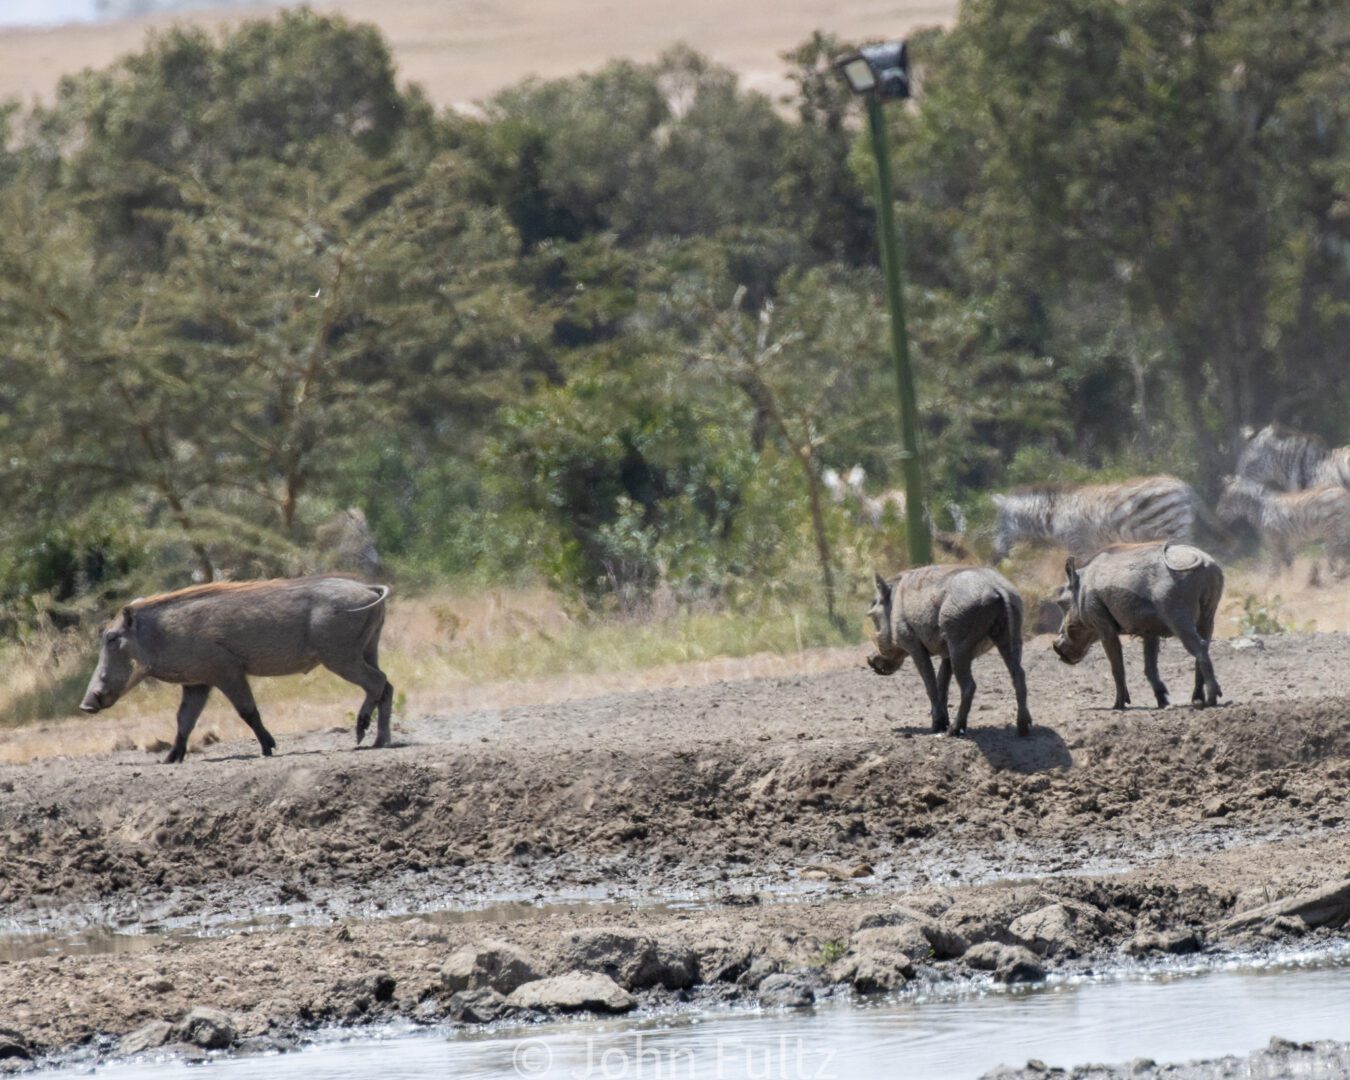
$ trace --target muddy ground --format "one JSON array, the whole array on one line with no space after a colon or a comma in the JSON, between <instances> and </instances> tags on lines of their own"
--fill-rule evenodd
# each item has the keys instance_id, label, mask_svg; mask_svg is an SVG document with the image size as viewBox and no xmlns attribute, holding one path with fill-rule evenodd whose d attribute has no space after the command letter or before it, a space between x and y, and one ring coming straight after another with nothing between
<instances>
[{"instance_id":1,"label":"muddy ground","mask_svg":"<svg viewBox=\"0 0 1350 1080\"><path fill-rule=\"evenodd\" d=\"M1298 1043L1275 1036L1267 1047L1244 1056L1234 1056L1184 1063L1161 1064L1143 1059L1124 1064L1088 1064L1068 1069L1049 1067L1040 1062L1031 1062L1024 1068L1000 1068L987 1073L983 1080L1155 1080L1285 1080L1296 1077L1306 1080L1343 1080L1350 1072L1350 1043L1330 1041Z\"/></svg>"},{"instance_id":2,"label":"muddy ground","mask_svg":"<svg viewBox=\"0 0 1350 1080\"><path fill-rule=\"evenodd\" d=\"M996 656L976 663L980 686L969 739L931 737L921 686L910 668L887 680L857 668L404 722L393 751L353 751L350 729L284 740L275 758L262 760L249 740L210 745L173 768L140 751L0 768L0 926L0 1017L19 1063L82 1045L86 1054L116 1052L119 1036L160 1020L150 1042L189 1037L167 1029L194 1005L226 1011L234 1045L271 1045L321 1025L389 1020L528 1019L538 1012L512 998L502 965L536 978L582 969L610 974L641 1009L723 1000L786 1003L824 994L899 991L909 984L1034 980L1056 970L1156 962L1175 953L1264 950L1295 940L1337 940L1350 907L1350 637L1332 634L1275 636L1251 648L1216 642L1214 660L1230 706L1110 711L1110 678L1100 653L1075 670L1062 666L1041 640L1027 647L1035 732L1015 737L1011 689ZM51 956L43 934L119 926L133 934ZM1173 644L1164 649L1163 675L1181 699L1190 687L1189 659ZM1136 701L1148 698L1137 649L1127 659Z\"/></svg>"}]
</instances>

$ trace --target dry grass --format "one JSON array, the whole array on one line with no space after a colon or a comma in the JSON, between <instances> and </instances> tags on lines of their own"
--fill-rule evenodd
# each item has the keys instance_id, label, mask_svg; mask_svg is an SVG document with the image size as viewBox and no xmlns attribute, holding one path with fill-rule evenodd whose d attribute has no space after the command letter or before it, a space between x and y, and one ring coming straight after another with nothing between
<instances>
[{"instance_id":1,"label":"dry grass","mask_svg":"<svg viewBox=\"0 0 1350 1080\"><path fill-rule=\"evenodd\" d=\"M820 647L836 637L818 620L790 612L747 615L708 613L654 619L581 623L571 618L556 596L543 589L395 598L383 639L383 663L399 692L396 716L523 706L661 687L696 685L763 676L836 670L861 663L860 645ZM174 687L145 683L114 709L93 719L74 712L93 664L92 645L54 636L4 650L6 680L0 687L0 713L16 726L0 732L0 762L16 763L44 757L96 755L118 749L153 749L172 737L179 690ZM1265 560L1232 565L1216 636L1233 637L1244 630L1244 598L1255 597L1288 628L1350 632L1350 579L1335 579L1309 558L1276 573ZM350 731L361 694L353 687L322 670L291 678L255 680L255 692L269 728L281 735L338 727ZM1059 589L1063 557L1052 552L1022 553L1007 573L1023 593L1029 609ZM248 735L226 702L214 696L195 732L193 744Z\"/></svg>"},{"instance_id":2,"label":"dry grass","mask_svg":"<svg viewBox=\"0 0 1350 1080\"><path fill-rule=\"evenodd\" d=\"M676 6L656 0L629 0L617 5L608 0L483 0L469 5L439 0L317 0L311 8L378 25L391 45L400 80L419 83L437 105L466 106L531 75L554 79L597 68L612 59L650 60L675 43L685 42L738 72L747 85L774 95L787 90L780 53L801 43L817 28L856 38L899 37L916 27L950 23L956 15L956 0L760 0L728 6L720 0L686 0ZM142 46L147 32L179 24L217 29L269 14L276 6L256 2L232 9L149 16L93 25L71 25L49 29L5 29L0 35L0 98L50 99L59 77L89 67L101 68Z\"/></svg>"},{"instance_id":3,"label":"dry grass","mask_svg":"<svg viewBox=\"0 0 1350 1080\"><path fill-rule=\"evenodd\" d=\"M859 647L813 648L820 641L837 639L820 621L792 613L749 615L706 613L640 621L576 622L549 591L540 589L396 599L382 641L382 662L398 691L395 717L527 705L659 687L693 685L774 674L822 671L860 663ZM78 648L69 639L49 638L9 650L9 681L0 688L0 710L19 726L0 733L0 762L16 763L51 756L85 756L135 748L151 751L173 737L178 688L144 683L110 711L91 718L74 712L93 664L93 645ZM254 680L255 695L269 729L281 735L352 726L361 691L321 669L300 677ZM228 704L215 695L197 726L192 745L248 735Z\"/></svg>"}]
</instances>

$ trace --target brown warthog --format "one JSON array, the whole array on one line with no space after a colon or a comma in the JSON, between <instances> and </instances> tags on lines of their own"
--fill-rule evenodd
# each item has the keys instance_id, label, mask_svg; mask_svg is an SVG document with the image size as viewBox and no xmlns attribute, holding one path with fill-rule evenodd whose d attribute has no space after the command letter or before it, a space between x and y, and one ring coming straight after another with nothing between
<instances>
[{"instance_id":1,"label":"brown warthog","mask_svg":"<svg viewBox=\"0 0 1350 1080\"><path fill-rule=\"evenodd\" d=\"M933 732L948 730L948 691L953 673L962 692L953 734L963 735L976 686L971 670L972 660L996 646L1009 672L1016 693L1018 735L1029 735L1032 721L1026 702L1026 688L1022 662L1022 602L1016 590L1001 574L989 568L966 566L928 566L906 571L890 582L875 574L876 594L868 613L876 652L867 661L877 674L891 675L912 655L930 700ZM930 657L941 657L940 668L935 676Z\"/></svg>"},{"instance_id":2,"label":"brown warthog","mask_svg":"<svg viewBox=\"0 0 1350 1080\"><path fill-rule=\"evenodd\" d=\"M276 742L261 721L247 677L306 673L320 664L366 691L355 731L359 745L369 725L372 713L378 707L377 748L389 745L393 688L378 665L378 646L389 588L340 577L311 577L298 579L209 584L136 600L124 607L103 632L99 662L80 707L91 714L109 707L146 676L183 685L175 742L165 763L183 761L189 736L213 687L221 690L256 735L265 756L271 756Z\"/></svg>"},{"instance_id":3,"label":"brown warthog","mask_svg":"<svg viewBox=\"0 0 1350 1080\"><path fill-rule=\"evenodd\" d=\"M1216 560L1192 545L1167 542L1116 545L1098 552L1080 570L1071 556L1066 563L1067 585L1060 598L1065 614L1054 650L1065 663L1076 664L1085 656L1094 641L1100 639L1109 660L1116 688L1115 709L1123 709L1130 703L1119 636L1123 633L1143 637L1145 673L1160 708L1168 705L1167 690L1160 677L1157 662L1161 637L1175 636L1195 661L1195 682L1192 701L1195 706L1216 705L1221 693L1209 654L1209 644L1224 586L1224 575Z\"/></svg>"}]
</instances>

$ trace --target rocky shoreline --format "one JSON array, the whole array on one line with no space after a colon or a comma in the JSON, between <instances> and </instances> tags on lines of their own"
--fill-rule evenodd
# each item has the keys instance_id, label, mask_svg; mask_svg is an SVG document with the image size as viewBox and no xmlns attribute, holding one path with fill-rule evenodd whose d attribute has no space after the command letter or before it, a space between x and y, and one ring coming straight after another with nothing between
<instances>
[{"instance_id":1,"label":"rocky shoreline","mask_svg":"<svg viewBox=\"0 0 1350 1080\"><path fill-rule=\"evenodd\" d=\"M1324 1041L1301 1043L1274 1036L1267 1047L1243 1056L1233 1056L1182 1063L1160 1064L1147 1059L1138 1059L1127 1064L1086 1064L1067 1069L1048 1066L1034 1060L1021 1068L999 1068L986 1073L982 1080L1160 1080L1288 1080L1295 1077L1304 1080L1340 1080L1350 1074L1350 1042Z\"/></svg>"},{"instance_id":2,"label":"rocky shoreline","mask_svg":"<svg viewBox=\"0 0 1350 1080\"><path fill-rule=\"evenodd\" d=\"M1341 943L1349 916L1350 640L1322 634L1241 652L1217 644L1215 661L1238 705L1215 710L1099 710L1105 663L1069 672L1045 653L1028 650L1028 678L1042 690L1033 737L1019 740L1004 716L1012 695L992 684L967 739L934 738L908 717L927 715L917 680L883 680L861 670L625 695L549 706L404 722L395 751L352 753L348 730L293 739L266 761L224 742L171 769L134 752L0 768L0 915L17 936L0 946L0 1069L148 1053L206 1054L290 1048L327 1031L393 1023L522 1025L557 1016L645 1014L710 1007L794 1008L824 1001L967 991L1085 973L1204 962ZM60 941L92 923L146 930L103 953L61 949ZM23 945L33 931L55 932L52 956ZM541 901L492 907L506 895Z\"/></svg>"}]
</instances>

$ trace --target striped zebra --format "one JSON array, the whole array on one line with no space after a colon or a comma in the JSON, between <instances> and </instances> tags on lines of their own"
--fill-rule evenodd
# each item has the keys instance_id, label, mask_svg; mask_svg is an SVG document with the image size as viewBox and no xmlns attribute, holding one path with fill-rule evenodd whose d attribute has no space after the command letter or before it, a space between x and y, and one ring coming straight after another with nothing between
<instances>
[{"instance_id":1,"label":"striped zebra","mask_svg":"<svg viewBox=\"0 0 1350 1080\"><path fill-rule=\"evenodd\" d=\"M1086 559L1111 543L1159 540L1191 541L1198 500L1193 488L1174 477L1162 475L1134 479L1118 483L1059 490L1050 488L1032 489L992 496L997 510L994 561L1002 561L1019 540L1050 543L1067 550L1077 559Z\"/></svg>"},{"instance_id":2,"label":"striped zebra","mask_svg":"<svg viewBox=\"0 0 1350 1080\"><path fill-rule=\"evenodd\" d=\"M1237 477L1284 491L1296 491L1330 485L1350 487L1350 447L1329 448L1320 437L1271 424L1248 436L1237 463Z\"/></svg>"},{"instance_id":3,"label":"striped zebra","mask_svg":"<svg viewBox=\"0 0 1350 1080\"><path fill-rule=\"evenodd\" d=\"M1227 524L1246 519L1282 564L1289 565L1297 551L1313 543L1323 543L1333 564L1345 568L1350 557L1350 489L1338 484L1323 485L1294 492L1275 491L1245 477L1235 477L1228 480L1217 508L1218 516Z\"/></svg>"}]
</instances>

